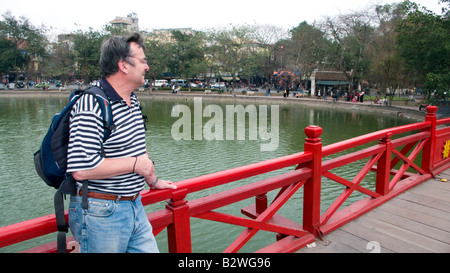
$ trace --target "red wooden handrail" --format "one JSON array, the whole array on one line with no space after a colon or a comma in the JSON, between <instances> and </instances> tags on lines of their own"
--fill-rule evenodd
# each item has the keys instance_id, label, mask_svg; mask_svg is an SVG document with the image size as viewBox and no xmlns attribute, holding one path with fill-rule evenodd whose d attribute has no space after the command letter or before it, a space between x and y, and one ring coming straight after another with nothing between
<instances>
[{"instance_id":1,"label":"red wooden handrail","mask_svg":"<svg viewBox=\"0 0 450 273\"><path fill-rule=\"evenodd\" d=\"M382 130L364 135L332 144L327 146L323 148L323 157L328 156L334 154L359 146L382 139L389 134L393 136L418 130L422 130L430 127L430 123L422 122L420 123L416 123Z\"/></svg>"},{"instance_id":2,"label":"red wooden handrail","mask_svg":"<svg viewBox=\"0 0 450 273\"><path fill-rule=\"evenodd\" d=\"M311 160L312 155L303 152L295 154L268 160L261 162L248 165L227 170L192 178L177 182L177 191L183 190L187 190L187 194L199 191L243 179L280 169L294 165L303 163ZM147 190L142 192L142 201L144 205L147 205L172 198L173 191L169 190L153 191Z\"/></svg>"},{"instance_id":3,"label":"red wooden handrail","mask_svg":"<svg viewBox=\"0 0 450 273\"><path fill-rule=\"evenodd\" d=\"M165 209L147 214L156 235L167 227L170 252L191 252L190 218L193 217L247 227L231 245L225 248L225 252L237 252L259 229L277 233L278 242L260 250L270 252L293 251L322 236L407 189L430 178L432 174L448 167L450 159L439 159L439 143L450 138L450 130L445 128L437 130L436 126L450 123L450 119L436 120L436 107L429 106L426 121L375 132L322 147L320 136L323 130L315 125L305 128L306 136L305 151L299 153L189 179L177 182L177 190L142 191L142 204L147 205L170 199ZM0 248L51 233L56 232L56 222L53 214L0 228ZM281 169L291 166L296 166L295 170L259 181L190 201L186 201L185 197L191 193ZM302 187L304 192L303 201L303 224L296 223L276 213L294 193ZM344 185L345 189L332 205L321 215L321 176ZM369 159L352 181L348 180L333 173L336 168L364 159ZM245 217L215 212L214 210L255 196L255 204L241 210ZM342 204L355 190L369 196L343 209L338 210ZM364 187L360 184L369 171L376 171L376 191ZM337 154L376 141L375 145L322 162L323 157ZM54 245L47 245L30 250L51 252L56 250ZM279 190L274 200L269 205L266 193ZM422 150L422 165L418 166L414 161ZM413 172L407 172L411 167ZM401 137L393 139L397 135Z\"/></svg>"}]
</instances>

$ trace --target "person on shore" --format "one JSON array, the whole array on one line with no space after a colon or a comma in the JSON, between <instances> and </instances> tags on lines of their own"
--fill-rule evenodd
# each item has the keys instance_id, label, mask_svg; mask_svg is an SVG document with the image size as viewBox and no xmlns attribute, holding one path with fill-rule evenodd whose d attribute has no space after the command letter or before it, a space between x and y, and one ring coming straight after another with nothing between
<instances>
[{"instance_id":1,"label":"person on shore","mask_svg":"<svg viewBox=\"0 0 450 273\"><path fill-rule=\"evenodd\" d=\"M139 102L133 91L145 83L145 72L149 70L144 52L143 38L137 32L129 37L117 36L109 39L102 44L100 61L102 78L99 84L110 99L114 124L116 128L103 144L102 137L104 131L100 108L96 99L91 94L84 94L73 107L70 119L70 135L68 153L68 170L77 182L77 194L72 196L69 205L69 224L73 235L80 244L80 253L92 253L159 252L153 233L142 204L140 194L146 182L152 189L176 189L175 183L157 178L152 160L148 156L145 139L145 129Z\"/></svg>"}]
</instances>

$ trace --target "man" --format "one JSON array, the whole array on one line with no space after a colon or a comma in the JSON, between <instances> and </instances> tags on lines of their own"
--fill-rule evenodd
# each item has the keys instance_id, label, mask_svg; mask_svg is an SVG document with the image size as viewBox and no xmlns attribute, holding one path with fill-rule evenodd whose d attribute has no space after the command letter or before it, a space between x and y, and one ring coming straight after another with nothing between
<instances>
[{"instance_id":1,"label":"man","mask_svg":"<svg viewBox=\"0 0 450 273\"><path fill-rule=\"evenodd\" d=\"M69 224L73 235L80 244L80 252L159 252L151 228L138 193L144 189L145 181L151 188L162 189L176 189L175 185L168 181L158 179L155 173L153 162L149 158L146 148L144 123L139 103L133 91L145 82L144 75L149 69L145 56L143 41L140 35L136 33L129 37L119 36L108 39L103 45L100 59L102 78L99 84L111 101L112 114L115 128L108 139L103 143L102 139L104 131L101 111L95 98L88 94L79 99L71 111L70 130L70 138L68 154L68 170L77 182L77 195L72 196L69 208ZM82 182L87 181L87 192ZM87 198L87 205L83 200L83 196Z\"/></svg>"}]
</instances>

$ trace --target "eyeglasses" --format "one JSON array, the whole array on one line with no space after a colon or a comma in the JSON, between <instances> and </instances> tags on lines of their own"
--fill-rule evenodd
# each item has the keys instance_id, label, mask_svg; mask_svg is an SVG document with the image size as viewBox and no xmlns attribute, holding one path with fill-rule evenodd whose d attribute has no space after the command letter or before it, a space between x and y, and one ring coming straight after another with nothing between
<instances>
[{"instance_id":1,"label":"eyeglasses","mask_svg":"<svg viewBox=\"0 0 450 273\"><path fill-rule=\"evenodd\" d=\"M139 60L141 64L145 64L148 65L147 61L148 62L149 61L145 58L140 58L133 56L128 56L126 57L134 58Z\"/></svg>"}]
</instances>

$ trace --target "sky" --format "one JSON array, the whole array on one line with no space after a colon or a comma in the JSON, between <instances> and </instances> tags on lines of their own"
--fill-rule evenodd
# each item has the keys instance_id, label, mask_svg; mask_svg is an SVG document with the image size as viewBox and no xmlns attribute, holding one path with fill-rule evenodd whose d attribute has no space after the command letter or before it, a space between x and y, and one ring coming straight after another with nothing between
<instances>
[{"instance_id":1,"label":"sky","mask_svg":"<svg viewBox=\"0 0 450 273\"><path fill-rule=\"evenodd\" d=\"M24 16L35 26L53 27L52 34L69 33L78 29L87 30L91 27L95 30L99 30L118 16L125 17L130 13L134 12L138 15L140 28L146 30L176 28L190 28L201 30L224 26L228 24L238 25L242 24L275 25L287 29L298 26L301 22L306 21L311 24L315 21L319 21L325 16L332 16L337 14L363 10L374 4L382 4L398 2L403 0L268 0L226 0L222 1L210 0L168 0L164 1L146 0L79 0L73 1L37 0L1 0L0 9L0 16L9 11L17 18ZM416 3L426 7L437 14L441 14L442 5L438 4L439 0L412 0Z\"/></svg>"}]
</instances>

